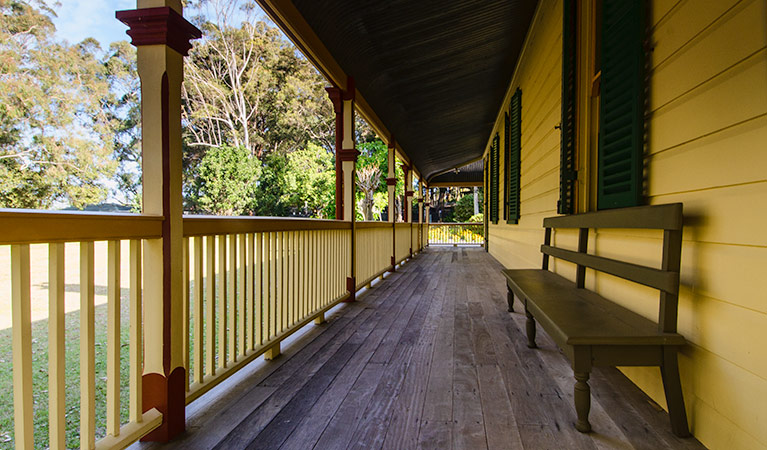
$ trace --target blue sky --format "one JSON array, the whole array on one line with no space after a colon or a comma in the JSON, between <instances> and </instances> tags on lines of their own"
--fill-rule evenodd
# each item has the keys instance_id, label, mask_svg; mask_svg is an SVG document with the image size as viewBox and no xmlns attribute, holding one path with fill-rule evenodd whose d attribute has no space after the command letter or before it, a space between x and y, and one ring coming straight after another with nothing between
<instances>
[{"instance_id":1,"label":"blue sky","mask_svg":"<svg viewBox=\"0 0 767 450\"><path fill-rule=\"evenodd\" d=\"M57 31L57 36L72 43L78 42L88 37L92 37L96 39L102 44L102 48L106 48L113 41L130 39L125 33L127 27L115 18L115 10L134 9L136 5L136 0L60 0L62 6L57 9L58 17L54 21Z\"/></svg>"}]
</instances>

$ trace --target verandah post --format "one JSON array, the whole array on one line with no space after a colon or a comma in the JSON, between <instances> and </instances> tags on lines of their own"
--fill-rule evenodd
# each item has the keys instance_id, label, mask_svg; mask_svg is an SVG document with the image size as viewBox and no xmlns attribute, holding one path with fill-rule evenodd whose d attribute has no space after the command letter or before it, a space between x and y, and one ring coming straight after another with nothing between
<instances>
[{"instance_id":1,"label":"verandah post","mask_svg":"<svg viewBox=\"0 0 767 450\"><path fill-rule=\"evenodd\" d=\"M355 86L353 77L348 77L345 91L338 87L325 88L333 104L336 118L336 219L351 222L351 238L350 249L351 253L349 275L346 280L347 290L349 294L349 301L355 300L356 282L356 214L355 195L356 163L359 152L356 148L354 128L354 116Z\"/></svg>"},{"instance_id":2,"label":"verandah post","mask_svg":"<svg viewBox=\"0 0 767 450\"><path fill-rule=\"evenodd\" d=\"M396 263L396 216L395 191L397 179L396 178L396 162L395 157L396 142L393 135L389 138L388 149L388 174L386 179L388 191L388 220L392 225L392 244L391 267L392 273L395 269Z\"/></svg>"},{"instance_id":3,"label":"verandah post","mask_svg":"<svg viewBox=\"0 0 767 450\"><path fill-rule=\"evenodd\" d=\"M412 199L414 192L412 189L413 181L413 174L412 167L408 164L404 166L405 181L405 206L403 215L405 222L410 223L410 239L409 256L412 257L413 253L412 246L413 248L412 235Z\"/></svg>"},{"instance_id":4,"label":"verandah post","mask_svg":"<svg viewBox=\"0 0 767 450\"><path fill-rule=\"evenodd\" d=\"M428 185L425 185L424 187L427 198L424 204L425 212L424 229L424 233L426 236L425 242L423 242L423 246L428 246L429 227L430 221L430 199L431 201L430 189Z\"/></svg>"},{"instance_id":5,"label":"verandah post","mask_svg":"<svg viewBox=\"0 0 767 450\"><path fill-rule=\"evenodd\" d=\"M183 231L182 213L181 85L183 78L183 58L191 47L190 40L201 37L201 32L183 18L181 0L137 0L137 10L117 11L117 18L129 26L128 33L137 49L137 66L141 84L143 214L163 215L162 238L144 241L144 369L142 379L143 411L155 408L163 414L163 424L142 439L148 441L167 441L185 430L185 372L182 350L183 340L182 255Z\"/></svg>"},{"instance_id":6,"label":"verandah post","mask_svg":"<svg viewBox=\"0 0 767 450\"><path fill-rule=\"evenodd\" d=\"M419 252L423 249L422 237L423 233L422 231L424 206L423 191L423 187L421 179L419 177L417 190L418 198L417 197L419 215L418 218L418 250Z\"/></svg>"}]
</instances>

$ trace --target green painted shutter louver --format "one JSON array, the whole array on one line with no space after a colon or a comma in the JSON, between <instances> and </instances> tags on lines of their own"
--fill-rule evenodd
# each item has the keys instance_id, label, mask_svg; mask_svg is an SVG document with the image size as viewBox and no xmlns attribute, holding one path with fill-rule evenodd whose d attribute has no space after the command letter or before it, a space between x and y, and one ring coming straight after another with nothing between
<instances>
[{"instance_id":1,"label":"green painted shutter louver","mask_svg":"<svg viewBox=\"0 0 767 450\"><path fill-rule=\"evenodd\" d=\"M563 32L562 85L561 113L562 111L561 126L560 190L560 196L557 209L559 214L571 214L575 212L575 197L577 178L576 143L576 111L577 53L577 0L564 0Z\"/></svg>"},{"instance_id":2,"label":"green painted shutter louver","mask_svg":"<svg viewBox=\"0 0 767 450\"><path fill-rule=\"evenodd\" d=\"M507 135L509 145L507 146L509 150L507 158L507 182L508 214L507 223L517 224L520 217L520 169L521 147L521 111L522 107L521 102L522 91L517 89L511 99L510 109L509 132Z\"/></svg>"},{"instance_id":3,"label":"green painted shutter louver","mask_svg":"<svg viewBox=\"0 0 767 450\"><path fill-rule=\"evenodd\" d=\"M509 114L506 112L504 120L504 161L506 166L504 172L504 184L506 192L504 198L503 219L508 221L508 207L510 199L509 192L509 181L510 141L509 137L510 131Z\"/></svg>"},{"instance_id":4,"label":"green painted shutter louver","mask_svg":"<svg viewBox=\"0 0 767 450\"><path fill-rule=\"evenodd\" d=\"M642 161L644 138L644 49L644 1L605 0L603 5L602 30L601 89L598 170L598 210L640 205L642 196Z\"/></svg>"},{"instance_id":5,"label":"green painted shutter louver","mask_svg":"<svg viewBox=\"0 0 767 450\"><path fill-rule=\"evenodd\" d=\"M499 155L500 151L499 146L499 135L496 133L491 145L490 154L491 157L490 164L491 173L490 171L490 209L491 221L495 224L497 224L499 216L498 200L499 194Z\"/></svg>"}]
</instances>

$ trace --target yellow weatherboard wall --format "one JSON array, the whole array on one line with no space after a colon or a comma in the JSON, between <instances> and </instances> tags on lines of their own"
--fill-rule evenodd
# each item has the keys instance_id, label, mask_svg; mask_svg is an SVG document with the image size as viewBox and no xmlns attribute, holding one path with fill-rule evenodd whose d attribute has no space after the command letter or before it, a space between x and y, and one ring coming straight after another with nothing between
<instances>
[{"instance_id":1,"label":"yellow weatherboard wall","mask_svg":"<svg viewBox=\"0 0 767 450\"><path fill-rule=\"evenodd\" d=\"M767 448L767 225L767 2L763 0L657 0L650 2L649 28L647 142L645 153L646 198L649 204L684 202L685 217L678 327L689 342L680 355L682 381L692 433L709 448ZM520 213L519 225L508 225L502 220L489 226L489 252L507 268L541 267L542 218L555 215L559 191L559 170L561 103L562 1L540 2L493 134L499 132L503 149L503 122L511 94L518 87L523 90ZM661 237L658 233L628 230L592 233L589 251L604 255L628 255L637 262L658 263ZM587 287L653 320L657 320L657 292L607 275L588 273ZM593 191L588 148L595 146L586 105L589 100L583 79L579 84L579 174L580 210L588 210ZM661 405L666 405L658 368L622 368L627 375ZM559 262L552 269L573 280L575 266ZM556 240L575 247L575 234L556 233ZM503 152L501 152L500 208L505 197ZM582 25L588 25L588 2L582 2ZM584 52L589 30L582 28L580 50Z\"/></svg>"}]
</instances>

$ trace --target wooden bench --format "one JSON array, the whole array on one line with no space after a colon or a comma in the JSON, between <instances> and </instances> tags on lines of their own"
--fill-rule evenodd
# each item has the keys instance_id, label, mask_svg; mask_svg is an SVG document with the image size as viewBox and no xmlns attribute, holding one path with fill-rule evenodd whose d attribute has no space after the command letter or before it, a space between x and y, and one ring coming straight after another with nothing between
<instances>
[{"instance_id":1,"label":"wooden bench","mask_svg":"<svg viewBox=\"0 0 767 450\"><path fill-rule=\"evenodd\" d=\"M571 361L575 379L574 400L577 415L576 430L589 433L590 388L588 382L592 366L660 366L673 433L681 437L689 436L688 426L678 370L677 353L686 340L677 332L677 311L683 216L681 203L619 209L544 219L545 237L541 250L543 257L542 269L502 270L507 279L509 311L513 311L514 295L523 303L527 320L526 326L528 347L535 348L536 320ZM659 269L588 254L589 229L609 229L663 229L662 261ZM660 290L659 319L656 323L584 288L587 268L615 276ZM552 245L552 228L578 229L577 252ZM577 264L575 283L548 270L550 256Z\"/></svg>"}]
</instances>

